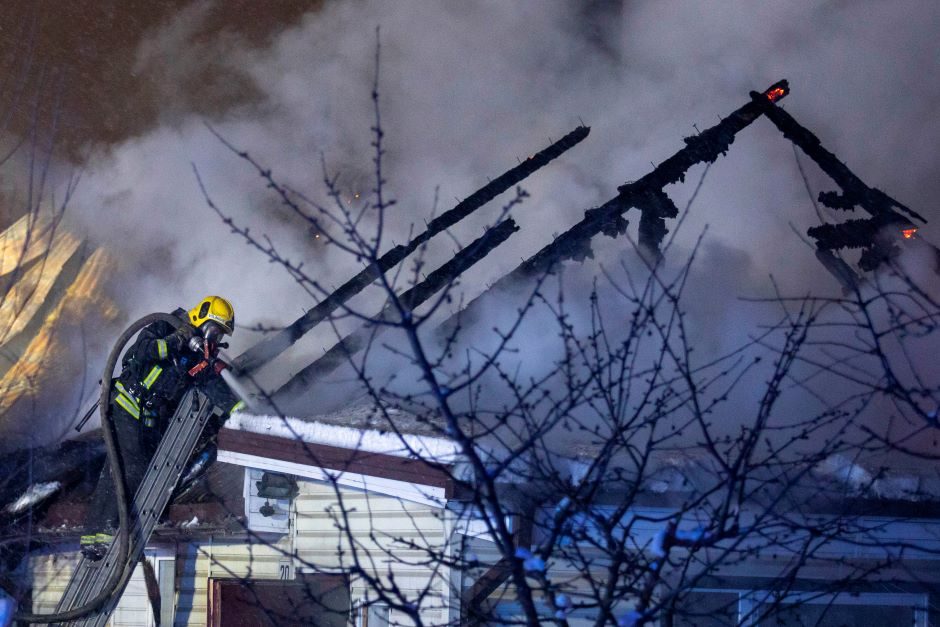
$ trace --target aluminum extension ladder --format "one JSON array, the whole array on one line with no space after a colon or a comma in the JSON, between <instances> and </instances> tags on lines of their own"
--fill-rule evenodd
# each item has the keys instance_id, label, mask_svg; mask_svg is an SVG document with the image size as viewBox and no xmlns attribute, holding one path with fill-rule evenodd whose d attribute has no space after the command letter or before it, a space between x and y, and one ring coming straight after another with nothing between
<instances>
[{"instance_id":1,"label":"aluminum extension ladder","mask_svg":"<svg viewBox=\"0 0 940 627\"><path fill-rule=\"evenodd\" d=\"M96 562L80 558L69 583L57 607L58 612L82 606L99 594L107 582L127 565L129 571L119 580L117 589L109 601L97 611L83 618L63 623L72 626L103 627L119 601L155 527L168 504L181 475L185 470L198 440L214 410L214 406L206 396L196 390L190 390L182 399L162 439L129 509L130 534L126 562L116 563L118 542L123 531L119 531L103 559Z\"/></svg>"}]
</instances>

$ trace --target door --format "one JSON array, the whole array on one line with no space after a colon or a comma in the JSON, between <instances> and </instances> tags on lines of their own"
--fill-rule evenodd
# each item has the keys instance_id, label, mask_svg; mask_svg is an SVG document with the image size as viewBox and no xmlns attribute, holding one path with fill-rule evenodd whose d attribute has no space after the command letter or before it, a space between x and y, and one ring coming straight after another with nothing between
<instances>
[{"instance_id":1,"label":"door","mask_svg":"<svg viewBox=\"0 0 940 627\"><path fill-rule=\"evenodd\" d=\"M226 578L211 579L209 587L209 614L208 623L213 627L285 627L319 625L330 627L345 627L349 621L350 603L349 592L341 578L321 575L308 575L292 581L272 580L246 580Z\"/></svg>"}]
</instances>

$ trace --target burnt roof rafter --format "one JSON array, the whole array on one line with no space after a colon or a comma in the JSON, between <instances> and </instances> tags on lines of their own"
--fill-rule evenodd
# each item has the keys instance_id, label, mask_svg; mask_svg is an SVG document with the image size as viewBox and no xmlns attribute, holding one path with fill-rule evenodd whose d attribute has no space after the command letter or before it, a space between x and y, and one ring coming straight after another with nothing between
<instances>
[{"instance_id":1,"label":"burnt roof rafter","mask_svg":"<svg viewBox=\"0 0 940 627\"><path fill-rule=\"evenodd\" d=\"M763 115L767 116L788 140L798 147L826 173L842 191L842 195L824 192L819 195L824 204L839 205L839 209L850 210L857 204L873 216L860 227L856 224L812 226L808 232L817 242L817 257L845 288L855 286L858 277L848 264L835 256L830 250L847 246L844 238L853 238L854 245L866 248L859 266L870 271L893 254L873 233L887 225L897 226L900 231L914 226L906 216L926 223L923 217L880 190L868 186L832 153L825 149L818 138L776 104L790 93L788 81L781 80L762 92L750 92L750 101L713 126L693 136L684 138L685 146L641 178L618 187L618 195L602 205L585 211L583 219L497 281L441 326L444 334L452 330L458 317L474 318L474 309L485 294L509 287L517 282L549 273L566 260L581 261L592 256L591 240L600 233L614 238L625 233L628 223L623 214L635 207L641 212L638 240L641 252L653 267L661 258L660 246L667 232L666 219L678 217L678 210L663 190L668 185L683 181L689 169L699 163L714 163L718 157L727 153L737 134ZM940 260L940 251L934 248L935 253Z\"/></svg>"}]
</instances>

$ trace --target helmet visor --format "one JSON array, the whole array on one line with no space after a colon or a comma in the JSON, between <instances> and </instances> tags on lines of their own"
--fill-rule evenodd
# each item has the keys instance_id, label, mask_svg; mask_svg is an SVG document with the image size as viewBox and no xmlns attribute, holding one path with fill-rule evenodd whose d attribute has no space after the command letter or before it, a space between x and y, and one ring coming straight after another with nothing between
<instances>
[{"instance_id":1,"label":"helmet visor","mask_svg":"<svg viewBox=\"0 0 940 627\"><path fill-rule=\"evenodd\" d=\"M202 333L204 338L212 344L216 344L220 343L226 333L226 331L222 325L214 321L208 321L202 325Z\"/></svg>"}]
</instances>

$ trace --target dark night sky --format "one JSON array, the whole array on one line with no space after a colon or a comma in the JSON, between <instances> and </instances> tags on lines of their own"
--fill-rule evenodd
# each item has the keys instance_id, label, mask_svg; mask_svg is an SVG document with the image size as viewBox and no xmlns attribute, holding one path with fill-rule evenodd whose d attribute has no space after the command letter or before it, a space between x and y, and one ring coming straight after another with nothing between
<instances>
[{"instance_id":1,"label":"dark night sky","mask_svg":"<svg viewBox=\"0 0 940 627\"><path fill-rule=\"evenodd\" d=\"M89 143L113 143L151 128L159 117L160 103L151 84L158 79L158 67L142 72L135 69L135 50L146 33L169 21L192 2L188 0L162 0L155 2L136 0L81 0L73 2L38 1L29 3L10 3L0 14L0 53L6 73L19 77L26 65L34 87L39 77L55 71L60 79L61 90L46 89L45 93L60 100L64 123L60 137L74 155L87 151ZM193 43L225 36L238 38L247 46L264 46L278 30L319 5L319 1L276 0L262 3L244 0L207 4L207 14L192 38ZM178 87L187 93L193 112L210 115L258 95L219 65L216 72L207 71ZM15 119L12 130L21 134L31 121L28 109Z\"/></svg>"}]
</instances>

